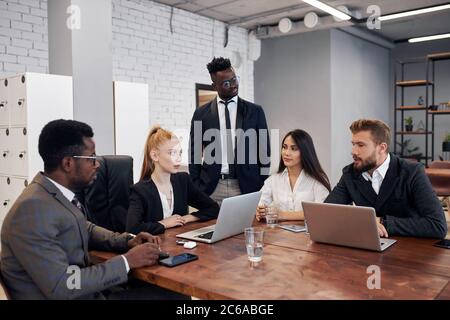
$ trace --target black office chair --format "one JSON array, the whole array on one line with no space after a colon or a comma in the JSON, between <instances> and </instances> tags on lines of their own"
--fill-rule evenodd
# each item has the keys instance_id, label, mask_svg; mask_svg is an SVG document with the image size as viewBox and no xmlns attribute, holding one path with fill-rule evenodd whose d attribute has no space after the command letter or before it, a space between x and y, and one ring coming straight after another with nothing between
<instances>
[{"instance_id":1,"label":"black office chair","mask_svg":"<svg viewBox=\"0 0 450 320\"><path fill-rule=\"evenodd\" d=\"M85 206L87 210L88 219L97 225L112 231L120 232L124 232L126 227L126 220L129 203L130 187L133 183L133 160L131 156L117 155L106 155L97 157L100 166L97 173L97 178L93 184L84 191L80 200Z\"/></svg>"}]
</instances>

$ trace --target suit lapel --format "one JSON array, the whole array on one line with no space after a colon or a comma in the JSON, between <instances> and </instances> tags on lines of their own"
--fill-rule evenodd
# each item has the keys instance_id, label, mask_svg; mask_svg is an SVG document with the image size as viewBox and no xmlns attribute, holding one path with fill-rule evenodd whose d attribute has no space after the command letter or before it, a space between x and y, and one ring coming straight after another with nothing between
<instances>
[{"instance_id":1,"label":"suit lapel","mask_svg":"<svg viewBox=\"0 0 450 320\"><path fill-rule=\"evenodd\" d=\"M182 199L181 195L185 193L182 187L179 179L176 179L176 175L172 173L171 178L171 182L173 190L173 200L172 198L173 204L173 210L172 214L176 212L179 213L185 212L187 213L184 206L180 203L181 197Z\"/></svg>"},{"instance_id":2,"label":"suit lapel","mask_svg":"<svg viewBox=\"0 0 450 320\"><path fill-rule=\"evenodd\" d=\"M399 180L398 171L398 159L392 154L389 156L391 157L388 170L382 183L380 188L378 197L374 207L375 207L376 211L380 209L393 192L397 185Z\"/></svg>"},{"instance_id":3,"label":"suit lapel","mask_svg":"<svg viewBox=\"0 0 450 320\"><path fill-rule=\"evenodd\" d=\"M220 125L219 114L218 109L217 100L215 97L211 102L211 122L212 128L220 129Z\"/></svg>"},{"instance_id":4,"label":"suit lapel","mask_svg":"<svg viewBox=\"0 0 450 320\"><path fill-rule=\"evenodd\" d=\"M156 207L157 211L158 209L156 216L157 221L164 219L164 213L162 205L161 199L158 188L157 187L153 180L149 180L150 184L151 189L152 188L151 193L155 195ZM148 208L151 210L152 210L152 208Z\"/></svg>"},{"instance_id":5,"label":"suit lapel","mask_svg":"<svg viewBox=\"0 0 450 320\"><path fill-rule=\"evenodd\" d=\"M237 150L242 150L238 147L242 137L242 134L238 134L238 129L243 129L243 123L245 111L244 109L245 107L243 100L238 97L237 111L236 118L236 138L234 150L235 158L235 162L236 160L237 154Z\"/></svg>"},{"instance_id":6,"label":"suit lapel","mask_svg":"<svg viewBox=\"0 0 450 320\"><path fill-rule=\"evenodd\" d=\"M210 118L208 122L210 126L211 127L204 128L204 130L208 129L210 128L214 129L218 129L219 135L214 137L218 140L213 142L216 146L214 155L215 158L220 160L219 164L218 165L216 160L215 163L216 165L221 166L222 152L222 147L220 131L220 122L218 108L217 102L217 98L216 98L211 101L210 110Z\"/></svg>"},{"instance_id":7,"label":"suit lapel","mask_svg":"<svg viewBox=\"0 0 450 320\"><path fill-rule=\"evenodd\" d=\"M373 189L371 184L370 181L366 181L362 175L363 174L359 173L354 172L354 180L357 187L360 192L364 198L365 198L371 203L375 203L377 199L377 195Z\"/></svg>"},{"instance_id":8,"label":"suit lapel","mask_svg":"<svg viewBox=\"0 0 450 320\"><path fill-rule=\"evenodd\" d=\"M88 264L88 240L89 242L86 224L87 220L83 213L65 197L58 188L41 173L40 173L34 178L34 182L39 184L52 196L62 205L75 217L82 242L83 249L85 253L85 260L87 266Z\"/></svg>"}]
</instances>

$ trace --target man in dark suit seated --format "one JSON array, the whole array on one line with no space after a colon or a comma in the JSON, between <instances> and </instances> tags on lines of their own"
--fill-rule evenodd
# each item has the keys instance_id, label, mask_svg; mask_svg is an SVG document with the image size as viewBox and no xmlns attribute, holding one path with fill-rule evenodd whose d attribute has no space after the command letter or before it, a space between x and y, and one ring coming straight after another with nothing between
<instances>
[{"instance_id":1,"label":"man in dark suit seated","mask_svg":"<svg viewBox=\"0 0 450 320\"><path fill-rule=\"evenodd\" d=\"M212 82L213 87L218 93L217 98L202 106L195 111L191 122L190 141L190 160L189 169L192 180L200 189L220 204L224 198L252 192L260 190L269 174L270 166L270 144L266 119L262 107L238 97L239 79L231 65L230 60L220 57L212 60L207 66Z\"/></svg>"},{"instance_id":2,"label":"man in dark suit seated","mask_svg":"<svg viewBox=\"0 0 450 320\"><path fill-rule=\"evenodd\" d=\"M447 231L447 226L442 206L436 196L426 175L422 164L410 162L388 152L391 136L389 127L381 121L377 120L362 119L353 122L350 128L352 135L352 154L354 162L343 169L343 174L338 184L332 191L325 201L329 203L346 204L354 203L359 206L374 207L377 215L378 229L380 236L387 237L391 235L438 238L445 238Z\"/></svg>"},{"instance_id":3,"label":"man in dark suit seated","mask_svg":"<svg viewBox=\"0 0 450 320\"><path fill-rule=\"evenodd\" d=\"M1 232L1 268L5 283L13 299L100 299L105 298L102 291L114 292L107 298L168 298L173 297L161 288L155 287L148 290L138 289L135 295L129 290L119 290L117 285L127 283L129 269L154 265L159 259L159 238L146 233L141 233L136 236L126 233L121 234L112 232L97 226L86 220L85 209L74 195L94 181L98 164L96 160L93 132L90 126L81 122L61 119L50 122L43 129L39 137L39 152L44 162L44 171L37 174L32 182L21 194L5 218ZM101 264L90 266L88 250L94 250L117 251L123 253Z\"/></svg>"}]
</instances>

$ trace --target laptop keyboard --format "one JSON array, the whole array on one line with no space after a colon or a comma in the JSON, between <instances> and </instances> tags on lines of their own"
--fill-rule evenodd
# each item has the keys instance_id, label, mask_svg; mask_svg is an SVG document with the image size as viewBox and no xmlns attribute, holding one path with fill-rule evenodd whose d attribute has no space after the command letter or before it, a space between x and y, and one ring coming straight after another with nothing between
<instances>
[{"instance_id":1,"label":"laptop keyboard","mask_svg":"<svg viewBox=\"0 0 450 320\"><path fill-rule=\"evenodd\" d=\"M206 239L211 239L213 235L214 231L211 231L206 233L196 236L199 238Z\"/></svg>"}]
</instances>

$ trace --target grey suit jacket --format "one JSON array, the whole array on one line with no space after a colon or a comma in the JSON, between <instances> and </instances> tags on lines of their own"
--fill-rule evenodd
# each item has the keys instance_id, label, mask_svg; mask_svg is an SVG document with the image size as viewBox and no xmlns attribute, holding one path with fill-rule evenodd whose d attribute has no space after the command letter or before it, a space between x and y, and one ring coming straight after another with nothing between
<instances>
[{"instance_id":1,"label":"grey suit jacket","mask_svg":"<svg viewBox=\"0 0 450 320\"><path fill-rule=\"evenodd\" d=\"M85 299L104 298L100 291L127 281L127 273L125 264L122 257L118 256L104 263L93 266L89 265L88 250L93 249L109 251L127 251L127 234L118 234L99 227L87 221L82 213L60 192L58 188L41 173L38 173L31 184L25 189L6 216L1 232L1 267L5 282L13 299ZM76 277L79 273L79 287Z\"/></svg>"}]
</instances>

